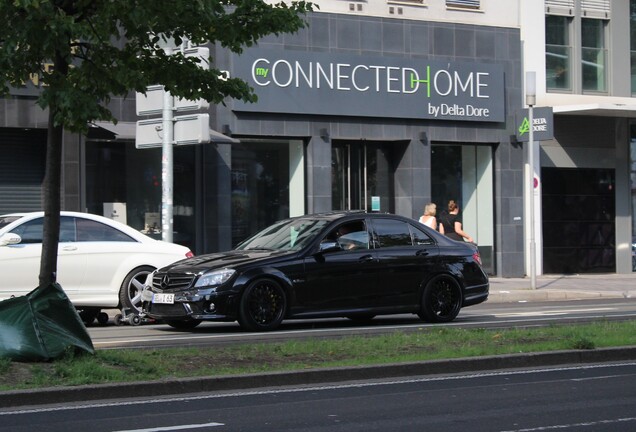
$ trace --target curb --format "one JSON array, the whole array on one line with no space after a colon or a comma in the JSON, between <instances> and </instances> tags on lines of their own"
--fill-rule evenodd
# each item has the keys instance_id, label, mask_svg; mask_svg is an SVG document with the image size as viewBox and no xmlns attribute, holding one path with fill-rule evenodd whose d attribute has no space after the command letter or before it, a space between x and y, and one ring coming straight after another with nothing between
<instances>
[{"instance_id":1,"label":"curb","mask_svg":"<svg viewBox=\"0 0 636 432\"><path fill-rule=\"evenodd\" d=\"M527 302L548 301L546 302L558 301L579 300L596 299L603 298L607 299L612 298L629 298L634 297L631 291L620 292L612 291L603 292L595 291L573 290L554 290L546 289L534 290L528 289L491 290L487 301L493 303Z\"/></svg>"},{"instance_id":2,"label":"curb","mask_svg":"<svg viewBox=\"0 0 636 432\"><path fill-rule=\"evenodd\" d=\"M628 347L561 351L454 359L360 367L352 367L317 369L298 371L214 377L202 377L166 380L50 388L0 392L0 408L66 403L125 398L155 397L173 395L295 385L321 384L338 382L414 376L445 374L560 365L596 363L636 360L636 346Z\"/></svg>"}]
</instances>

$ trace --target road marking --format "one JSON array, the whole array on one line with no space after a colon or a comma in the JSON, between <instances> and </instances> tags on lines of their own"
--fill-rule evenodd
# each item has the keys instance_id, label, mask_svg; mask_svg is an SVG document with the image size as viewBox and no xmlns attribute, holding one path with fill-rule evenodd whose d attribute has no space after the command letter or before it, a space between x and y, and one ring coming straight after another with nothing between
<instances>
[{"instance_id":1,"label":"road marking","mask_svg":"<svg viewBox=\"0 0 636 432\"><path fill-rule=\"evenodd\" d=\"M593 421L580 423L568 424L545 426L538 427L534 428L529 428L509 430L501 431L502 432L533 432L546 431L560 429L568 429L578 427L586 427L600 425L616 424L617 423L633 422L636 421L635 417L630 418L626 418L603 420Z\"/></svg>"},{"instance_id":2,"label":"road marking","mask_svg":"<svg viewBox=\"0 0 636 432\"><path fill-rule=\"evenodd\" d=\"M193 429L209 427L223 426L225 424L221 423L211 422L213 423L199 424L184 425L174 426L169 427L165 426L155 428L151 428L127 430L113 431L114 432L150 432L171 431L178 430Z\"/></svg>"},{"instance_id":3,"label":"road marking","mask_svg":"<svg viewBox=\"0 0 636 432\"><path fill-rule=\"evenodd\" d=\"M552 310L542 311L520 312L515 312L493 315L499 318L508 317L519 317L542 316L549 316L564 315L572 313L582 313L593 312L612 311L617 309L615 308L587 308L585 309L566 309Z\"/></svg>"},{"instance_id":4,"label":"road marking","mask_svg":"<svg viewBox=\"0 0 636 432\"><path fill-rule=\"evenodd\" d=\"M599 369L603 368L607 369L628 366L636 366L636 362L627 361L622 363L598 364L575 366L554 367L535 369L490 371L475 373L453 375L407 377L399 379L363 382L347 382L343 383L273 389L248 390L224 393L200 393L195 395L181 396L171 396L163 398L145 399L130 399L112 402L100 402L83 404L20 409L9 411L0 411L0 417L5 416L30 414L48 412L71 411L88 409L136 405L147 405L180 402L186 402L196 400L207 400L258 395L288 394L293 393L313 392L337 389L362 388L400 384L449 381L476 379L486 377L494 377L518 375L530 375L551 372Z\"/></svg>"}]
</instances>

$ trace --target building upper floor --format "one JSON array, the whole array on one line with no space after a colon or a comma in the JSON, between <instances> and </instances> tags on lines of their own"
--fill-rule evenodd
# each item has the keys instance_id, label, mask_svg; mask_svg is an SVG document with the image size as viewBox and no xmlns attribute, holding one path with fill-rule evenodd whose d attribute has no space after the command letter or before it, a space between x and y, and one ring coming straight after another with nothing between
<instances>
[{"instance_id":1,"label":"building upper floor","mask_svg":"<svg viewBox=\"0 0 636 432\"><path fill-rule=\"evenodd\" d=\"M520 10L519 6L520 0L312 0L314 4L318 6L317 12L323 12L367 16L454 23L470 24L487 26L518 27Z\"/></svg>"},{"instance_id":2,"label":"building upper floor","mask_svg":"<svg viewBox=\"0 0 636 432\"><path fill-rule=\"evenodd\" d=\"M537 106L553 106L556 113L612 115L629 118L636 115L636 89L636 0L521 0L520 28L523 47L524 71L534 71L536 76Z\"/></svg>"}]
</instances>

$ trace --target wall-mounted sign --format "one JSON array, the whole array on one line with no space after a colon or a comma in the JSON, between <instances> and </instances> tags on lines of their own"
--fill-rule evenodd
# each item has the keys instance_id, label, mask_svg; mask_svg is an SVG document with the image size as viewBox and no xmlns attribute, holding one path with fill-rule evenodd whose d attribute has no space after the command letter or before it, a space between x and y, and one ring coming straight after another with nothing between
<instances>
[{"instance_id":1,"label":"wall-mounted sign","mask_svg":"<svg viewBox=\"0 0 636 432\"><path fill-rule=\"evenodd\" d=\"M553 112L552 107L541 107L537 108L533 108L533 141L543 141L553 139ZM530 126L528 115L529 113L528 109L522 109L517 113L515 125L516 125L516 138L518 142L528 142Z\"/></svg>"},{"instance_id":2,"label":"wall-mounted sign","mask_svg":"<svg viewBox=\"0 0 636 432\"><path fill-rule=\"evenodd\" d=\"M378 196L373 196L371 197L372 211L375 212L379 212L380 210L380 197Z\"/></svg>"},{"instance_id":3,"label":"wall-mounted sign","mask_svg":"<svg viewBox=\"0 0 636 432\"><path fill-rule=\"evenodd\" d=\"M284 51L251 48L233 57L232 76L242 78L254 89L259 101L253 104L234 101L233 110L239 111L401 118L496 122L505 122L504 66L497 64L468 63L389 57L374 57L320 52Z\"/></svg>"}]
</instances>

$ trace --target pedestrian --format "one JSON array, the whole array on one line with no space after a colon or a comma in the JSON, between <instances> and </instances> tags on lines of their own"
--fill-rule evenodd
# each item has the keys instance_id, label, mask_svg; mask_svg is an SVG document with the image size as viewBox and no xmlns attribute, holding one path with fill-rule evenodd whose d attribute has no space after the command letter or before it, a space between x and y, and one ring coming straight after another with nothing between
<instances>
[{"instance_id":1,"label":"pedestrian","mask_svg":"<svg viewBox=\"0 0 636 432\"><path fill-rule=\"evenodd\" d=\"M436 212L436 203L429 203L425 205L423 215L419 218L419 222L430 227L435 230L439 230L444 235L444 229L442 225L437 223Z\"/></svg>"},{"instance_id":2,"label":"pedestrian","mask_svg":"<svg viewBox=\"0 0 636 432\"><path fill-rule=\"evenodd\" d=\"M472 243L474 239L464 231L462 227L462 218L459 212L459 208L455 200L450 200L448 203L447 210L440 217L440 223L443 227L445 235L450 238L459 241L465 240Z\"/></svg>"}]
</instances>

